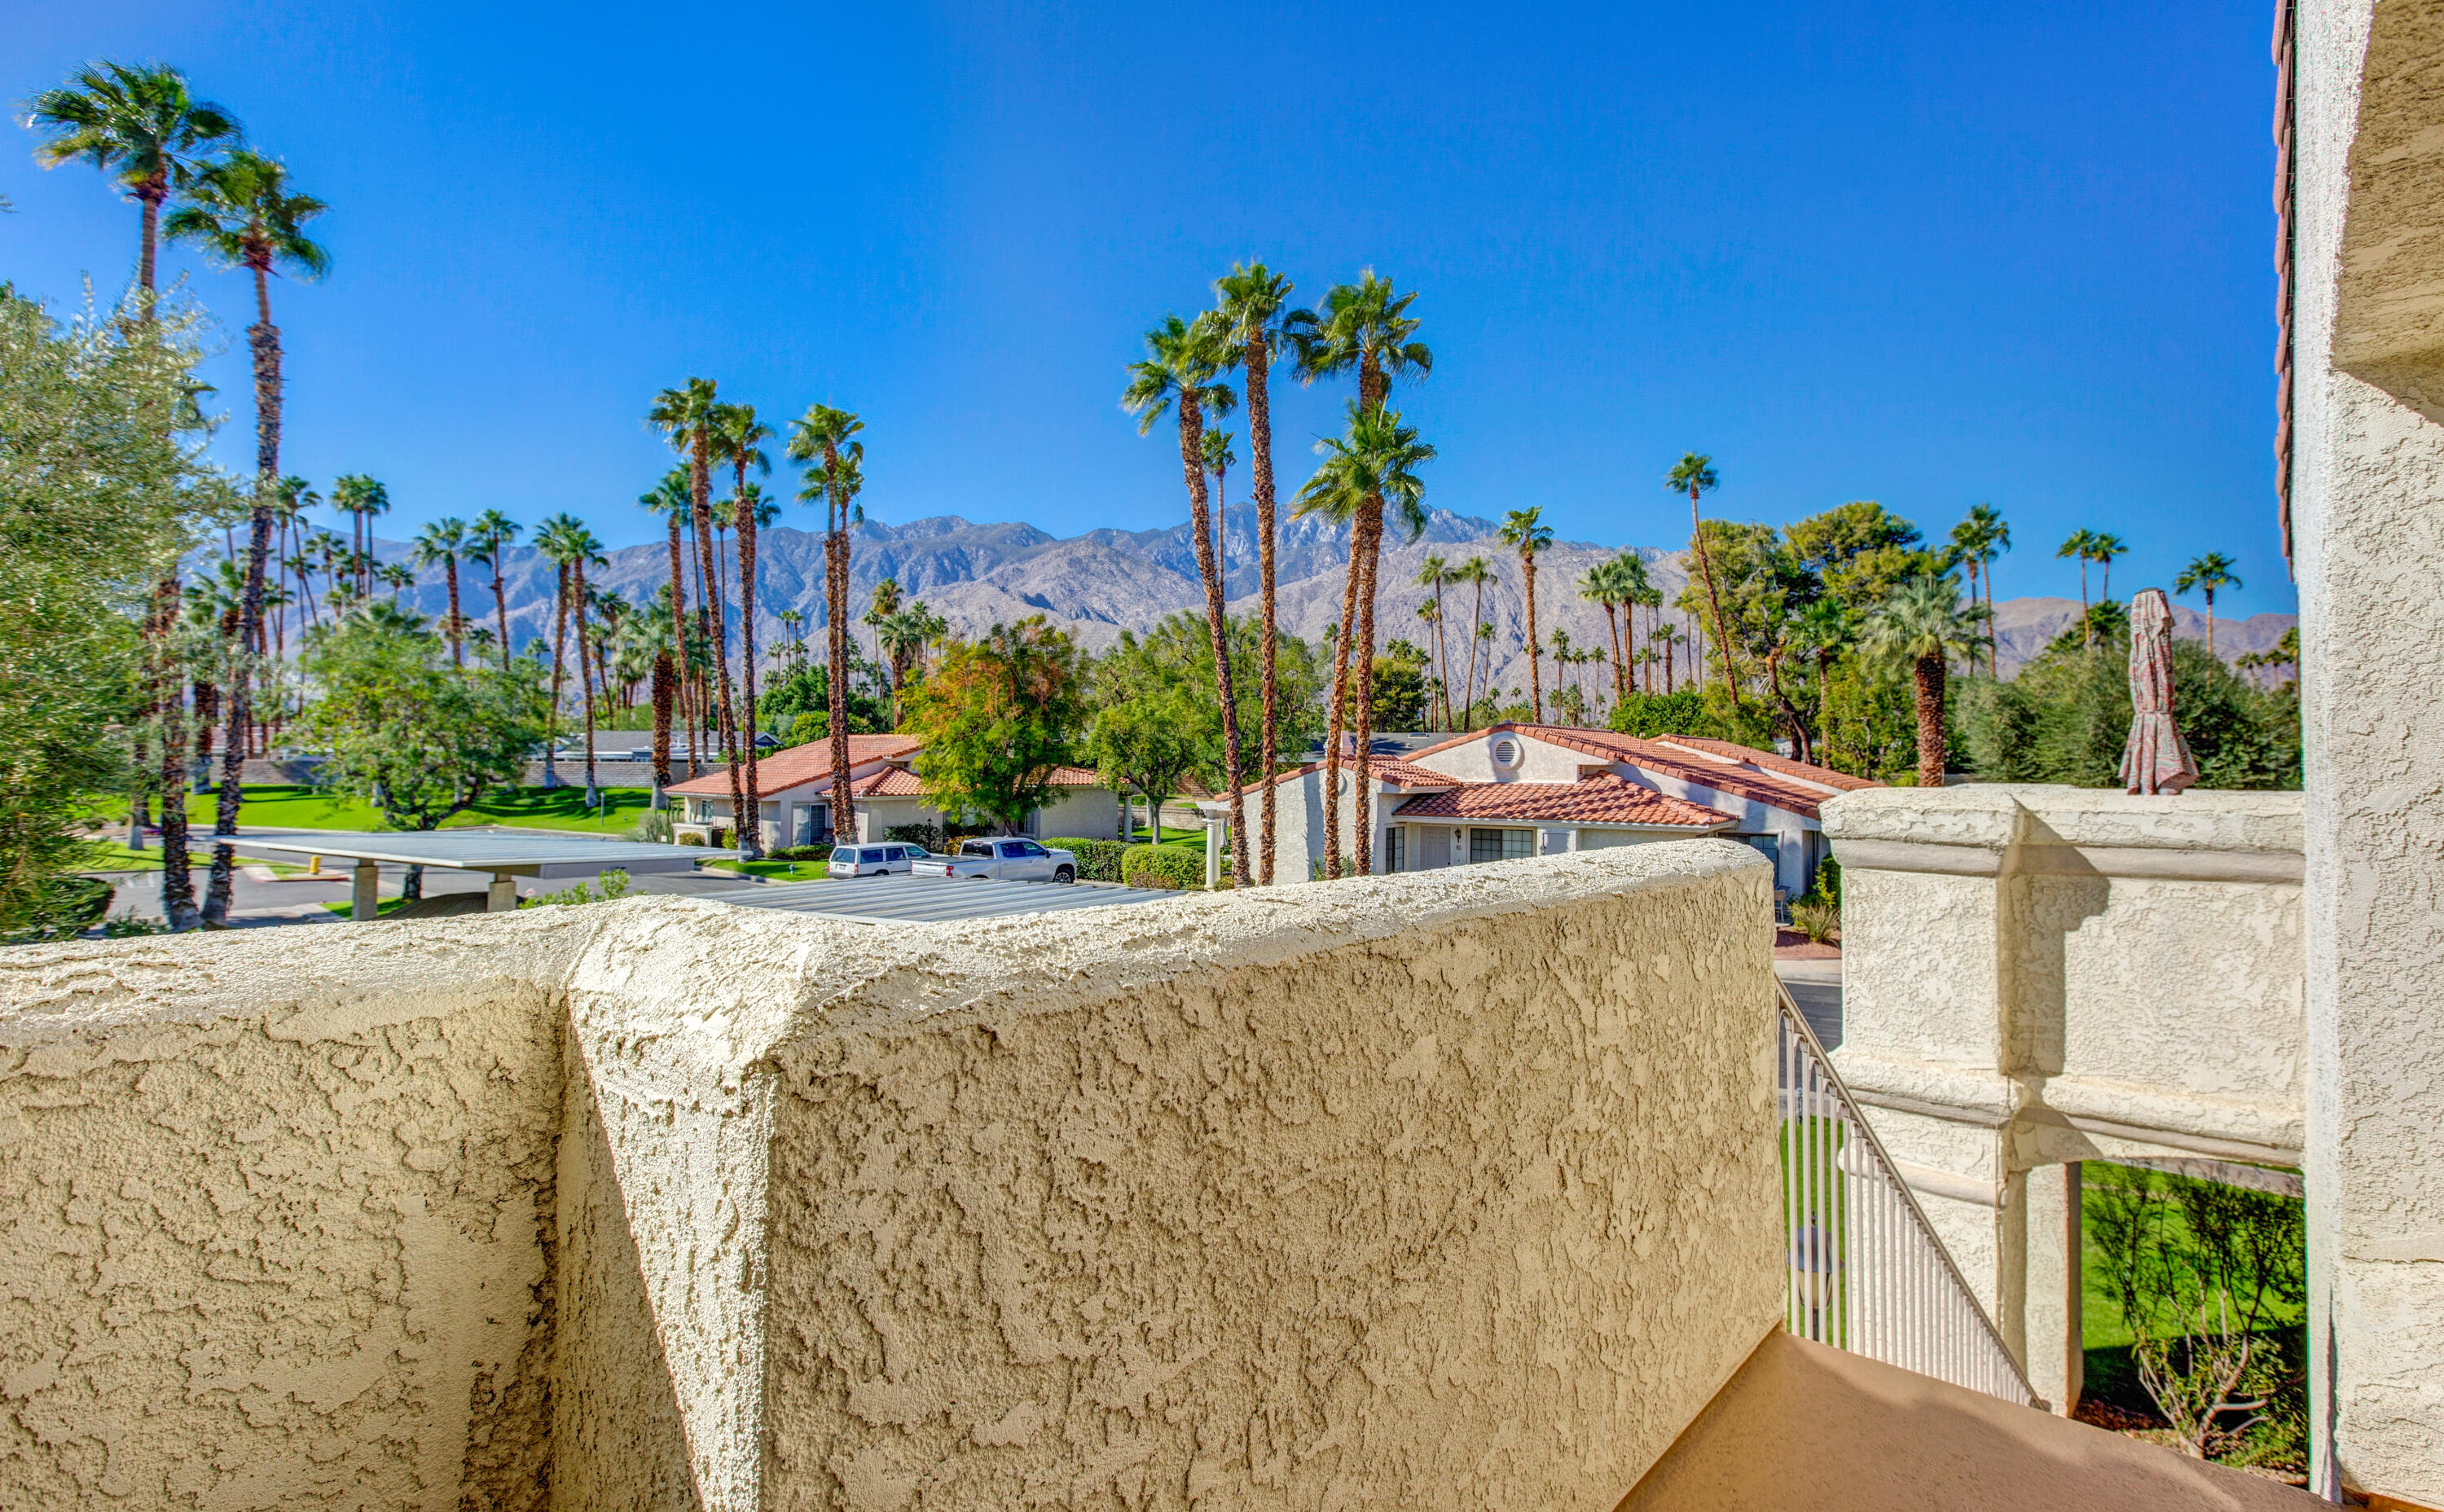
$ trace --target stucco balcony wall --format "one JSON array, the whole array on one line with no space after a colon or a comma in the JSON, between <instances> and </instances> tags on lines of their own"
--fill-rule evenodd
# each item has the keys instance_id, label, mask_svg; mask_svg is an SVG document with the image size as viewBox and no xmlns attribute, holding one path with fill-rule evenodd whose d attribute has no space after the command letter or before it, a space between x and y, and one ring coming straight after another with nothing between
<instances>
[{"instance_id":1,"label":"stucco balcony wall","mask_svg":"<svg viewBox=\"0 0 2444 1512\"><path fill-rule=\"evenodd\" d=\"M891 931L663 898L433 923L22 950L0 964L0 1210L11 1262L0 1308L0 1505L398 1507L1611 1506L1780 1318L1766 866L1743 846L1704 841L953 928Z\"/></svg>"}]
</instances>

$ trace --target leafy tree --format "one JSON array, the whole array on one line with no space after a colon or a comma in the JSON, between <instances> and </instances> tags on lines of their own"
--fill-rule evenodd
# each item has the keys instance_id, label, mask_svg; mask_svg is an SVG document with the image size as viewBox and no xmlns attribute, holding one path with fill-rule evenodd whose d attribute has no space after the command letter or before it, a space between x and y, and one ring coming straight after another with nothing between
<instances>
[{"instance_id":1,"label":"leafy tree","mask_svg":"<svg viewBox=\"0 0 2444 1512\"><path fill-rule=\"evenodd\" d=\"M10 712L0 724L0 931L47 924L63 896L60 878L91 859L80 832L95 819L92 795L134 786L124 733L151 740L161 757L167 840L176 843L163 881L167 915L182 928L194 922L183 845L185 754L182 674L166 660L167 636L139 640L139 618L163 631L160 581L176 602L175 566L216 510L234 501L200 457L205 428L192 402L201 356L192 317L148 322L90 315L64 327L0 284L0 705Z\"/></svg>"},{"instance_id":2,"label":"leafy tree","mask_svg":"<svg viewBox=\"0 0 2444 1512\"><path fill-rule=\"evenodd\" d=\"M1372 659L1370 698L1383 728L1407 730L1423 728L1426 687L1422 657L1386 655ZM1390 651L1408 644L1396 641Z\"/></svg>"},{"instance_id":3,"label":"leafy tree","mask_svg":"<svg viewBox=\"0 0 2444 1512\"><path fill-rule=\"evenodd\" d=\"M1964 766L1981 780L2060 784L2092 787L2120 787L2120 763L2132 717L2128 685L2126 624L2101 626L2096 647L2083 650L2077 631L2067 631L2008 683L1978 682L1963 691L1958 720ZM2200 788L2297 789L2302 782L2300 710L2296 688L2257 689L2196 642L2174 642L2175 714L2201 768Z\"/></svg>"},{"instance_id":4,"label":"leafy tree","mask_svg":"<svg viewBox=\"0 0 2444 1512\"><path fill-rule=\"evenodd\" d=\"M546 696L541 665L529 658L513 658L507 670L459 668L452 663L443 640L410 618L360 611L314 636L302 661L320 696L304 712L304 732L326 757L317 780L338 795L366 802L381 815L384 828L422 832L471 807L493 789L516 784L530 748L546 735Z\"/></svg>"},{"instance_id":5,"label":"leafy tree","mask_svg":"<svg viewBox=\"0 0 2444 1512\"><path fill-rule=\"evenodd\" d=\"M784 728L810 728L816 732L805 739L827 739L831 707L829 667L808 658L787 669L767 690L760 707L763 717ZM851 662L852 680L842 702L848 717L849 734L885 733L894 728L882 670L852 652ZM806 743L793 734L791 744Z\"/></svg>"},{"instance_id":6,"label":"leafy tree","mask_svg":"<svg viewBox=\"0 0 2444 1512\"><path fill-rule=\"evenodd\" d=\"M1798 564L1818 576L1827 595L1861 615L1873 608L1900 584L1941 567L1935 554L1922 548L1918 527L1872 501L1855 501L1790 524L1783 533L1788 549Z\"/></svg>"},{"instance_id":7,"label":"leafy tree","mask_svg":"<svg viewBox=\"0 0 2444 1512\"><path fill-rule=\"evenodd\" d=\"M980 812L1012 833L1053 796L1053 770L1065 762L1085 717L1085 679L1081 658L1071 639L1037 615L1011 625L996 625L977 641L950 641L935 671L912 691L907 730L924 744L915 765L930 802L948 818Z\"/></svg>"},{"instance_id":8,"label":"leafy tree","mask_svg":"<svg viewBox=\"0 0 2444 1512\"><path fill-rule=\"evenodd\" d=\"M1090 677L1096 712L1087 733L1085 757L1108 781L1158 801L1177 791L1181 780L1192 775L1211 784L1224 768L1221 700L1201 618L1177 613L1165 618L1142 636L1124 631L1119 642L1095 661ZM1322 659L1317 649L1296 636L1275 636L1277 716L1287 749L1303 750L1322 734ZM1263 628L1257 619L1236 616L1226 620L1226 639L1234 673L1233 695L1242 706L1238 728L1243 741L1254 723L1247 707L1258 679L1250 675L1263 655Z\"/></svg>"}]
</instances>

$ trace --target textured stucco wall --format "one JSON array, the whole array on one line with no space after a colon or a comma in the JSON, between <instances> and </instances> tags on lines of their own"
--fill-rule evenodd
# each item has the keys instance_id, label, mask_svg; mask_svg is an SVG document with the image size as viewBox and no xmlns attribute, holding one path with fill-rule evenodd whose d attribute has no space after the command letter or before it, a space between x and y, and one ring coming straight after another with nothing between
<instances>
[{"instance_id":1,"label":"textured stucco wall","mask_svg":"<svg viewBox=\"0 0 2444 1512\"><path fill-rule=\"evenodd\" d=\"M2444 556L2444 398L2438 388L2435 169L2444 150L2444 9L2432 0L2311 0L2300 11L2295 500L2308 811L2306 942L2311 1076L2308 1100L2312 1429L2328 1488L2342 1478L2426 1504L2444 1504L2444 711L2435 683L2444 608L2419 569Z\"/></svg>"},{"instance_id":2,"label":"textured stucco wall","mask_svg":"<svg viewBox=\"0 0 2444 1512\"><path fill-rule=\"evenodd\" d=\"M551 1366L556 1139L561 1116L561 1022L535 983L555 973L547 921L489 920L481 954L464 948L465 925L368 930L344 951L284 950L274 932L17 951L0 959L0 1506L540 1508L550 1504L545 1406Z\"/></svg>"},{"instance_id":3,"label":"textured stucco wall","mask_svg":"<svg viewBox=\"0 0 2444 1512\"><path fill-rule=\"evenodd\" d=\"M641 912L594 943L570 986L573 1016L621 1170L687 1167L736 1205L689 1220L694 1250L646 1244L644 1261L709 1507L1250 1506L1610 1506L1778 1317L1780 1268L1771 1128L1766 868L1742 847L1702 842L1308 889L1189 898L1128 911L893 933L753 914L725 931L720 972L639 974ZM761 1425L697 1413L690 1383L763 1360ZM638 1181L626 1178L631 1225L651 1226ZM736 1134L768 1129L768 1169ZM768 1181L768 1230L757 1228L753 1192Z\"/></svg>"},{"instance_id":4,"label":"textured stucco wall","mask_svg":"<svg viewBox=\"0 0 2444 1512\"><path fill-rule=\"evenodd\" d=\"M1772 1134L1767 869L1743 846L1694 842L1348 884L1183 898L1131 910L894 931L669 898L441 922L30 950L0 959L0 1504L695 1509L1183 1505L1610 1506L1779 1318L1782 1265Z\"/></svg>"}]
</instances>

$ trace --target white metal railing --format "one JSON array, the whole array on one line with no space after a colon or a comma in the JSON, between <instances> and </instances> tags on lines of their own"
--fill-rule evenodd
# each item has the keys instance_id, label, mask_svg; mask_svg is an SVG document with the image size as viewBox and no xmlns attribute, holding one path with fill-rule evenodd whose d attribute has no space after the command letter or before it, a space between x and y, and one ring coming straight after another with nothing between
<instances>
[{"instance_id":1,"label":"white metal railing","mask_svg":"<svg viewBox=\"0 0 2444 1512\"><path fill-rule=\"evenodd\" d=\"M1786 1323L1792 1333L2023 1405L2045 1407L1950 1256L1787 991L1778 985L1780 1139L1788 1262Z\"/></svg>"}]
</instances>

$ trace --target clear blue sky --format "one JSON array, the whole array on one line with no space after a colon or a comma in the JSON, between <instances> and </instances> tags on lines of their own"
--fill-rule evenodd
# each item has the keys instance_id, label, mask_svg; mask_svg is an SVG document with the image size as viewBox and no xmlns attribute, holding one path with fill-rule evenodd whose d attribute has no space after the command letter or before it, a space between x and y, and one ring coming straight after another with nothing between
<instances>
[{"instance_id":1,"label":"clear blue sky","mask_svg":"<svg viewBox=\"0 0 2444 1512\"><path fill-rule=\"evenodd\" d=\"M1268 10L1124 6L609 7L101 4L16 10L0 89L13 105L89 56L174 61L336 209L320 227L337 260L327 284L274 291L289 351L288 471L380 476L397 506L386 536L440 513L578 511L615 544L645 536L634 500L669 460L639 420L654 391L694 373L781 420L821 398L866 416L871 513L1027 520L1059 533L1184 517L1175 443L1139 437L1115 402L1142 329L1166 311L1194 309L1233 258L1264 257L1310 295L1369 265L1417 290L1435 375L1398 399L1442 452L1429 475L1432 503L1481 515L1538 503L1567 538L1676 546L1688 524L1658 480L1684 449L1716 457L1722 514L1779 522L1853 498L1876 498L1939 534L1974 501L2002 507L2016 532L2000 593L2077 592L2052 547L2076 526L2115 529L2132 544L2115 587L2162 581L2199 550L2231 551L2247 583L2225 612L2292 608L2273 526L2268 6L1320 7ZM0 157L0 278L61 304L129 277L137 215L80 166L41 173L13 124ZM240 277L199 267L195 286L226 321L227 459L250 456ZM1320 389L1281 401L1279 449L1293 482L1342 397Z\"/></svg>"}]
</instances>

